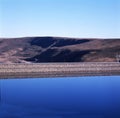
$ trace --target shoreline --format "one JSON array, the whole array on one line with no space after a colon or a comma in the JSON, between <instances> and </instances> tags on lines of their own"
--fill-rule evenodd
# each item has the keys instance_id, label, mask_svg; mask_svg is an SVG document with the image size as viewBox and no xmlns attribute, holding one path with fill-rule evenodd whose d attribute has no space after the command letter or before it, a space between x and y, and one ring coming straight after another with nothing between
<instances>
[{"instance_id":1,"label":"shoreline","mask_svg":"<svg viewBox=\"0 0 120 118\"><path fill-rule=\"evenodd\" d=\"M17 63L11 64L0 64L0 79L4 79L25 78L38 78L61 77L71 77L88 76L119 76L120 74L120 63L114 62L113 63L109 62L77 62L73 63L69 62L71 63L36 63L28 64L20 63L22 64Z\"/></svg>"}]
</instances>

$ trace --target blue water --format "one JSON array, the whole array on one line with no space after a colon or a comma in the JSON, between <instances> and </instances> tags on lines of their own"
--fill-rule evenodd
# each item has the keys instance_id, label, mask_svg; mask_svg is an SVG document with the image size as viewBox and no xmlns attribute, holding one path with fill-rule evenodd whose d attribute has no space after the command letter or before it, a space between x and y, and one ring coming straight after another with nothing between
<instances>
[{"instance_id":1,"label":"blue water","mask_svg":"<svg viewBox=\"0 0 120 118\"><path fill-rule=\"evenodd\" d=\"M107 77L102 76L100 77L82 77L60 78L52 78L22 79L18 79L0 80L1 97L0 110L0 118L120 118L120 76L105 76Z\"/></svg>"}]
</instances>

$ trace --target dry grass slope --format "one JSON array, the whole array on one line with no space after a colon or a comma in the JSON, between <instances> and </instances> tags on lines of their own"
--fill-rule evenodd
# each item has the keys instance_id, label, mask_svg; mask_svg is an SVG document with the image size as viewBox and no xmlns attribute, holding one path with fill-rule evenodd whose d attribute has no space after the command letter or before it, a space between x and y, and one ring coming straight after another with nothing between
<instances>
[{"instance_id":1,"label":"dry grass slope","mask_svg":"<svg viewBox=\"0 0 120 118\"><path fill-rule=\"evenodd\" d=\"M32 63L51 62L116 62L116 54L120 53L120 39L86 39L76 38L56 37L27 37L23 38L14 38L8 39L10 38L4 39L0 38L0 63Z\"/></svg>"}]
</instances>

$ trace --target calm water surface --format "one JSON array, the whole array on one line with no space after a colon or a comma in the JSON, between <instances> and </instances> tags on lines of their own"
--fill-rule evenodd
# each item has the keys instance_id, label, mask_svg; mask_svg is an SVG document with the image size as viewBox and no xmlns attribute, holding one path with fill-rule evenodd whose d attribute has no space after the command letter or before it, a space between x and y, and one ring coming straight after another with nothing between
<instances>
[{"instance_id":1,"label":"calm water surface","mask_svg":"<svg viewBox=\"0 0 120 118\"><path fill-rule=\"evenodd\" d=\"M100 77L82 77L60 78L53 78L21 79L0 80L1 97L0 110L0 118L120 118L120 76L115 76L107 77L102 76Z\"/></svg>"}]
</instances>

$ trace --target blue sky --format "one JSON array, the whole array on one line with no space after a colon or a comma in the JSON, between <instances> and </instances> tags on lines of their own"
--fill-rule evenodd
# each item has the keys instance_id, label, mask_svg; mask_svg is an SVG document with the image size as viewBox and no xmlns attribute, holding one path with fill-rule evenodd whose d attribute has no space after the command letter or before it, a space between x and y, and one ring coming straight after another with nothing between
<instances>
[{"instance_id":1,"label":"blue sky","mask_svg":"<svg viewBox=\"0 0 120 118\"><path fill-rule=\"evenodd\" d=\"M70 37L101 38L116 38L120 37L120 0L0 0L0 37L16 37L37 36L55 36Z\"/></svg>"}]
</instances>

